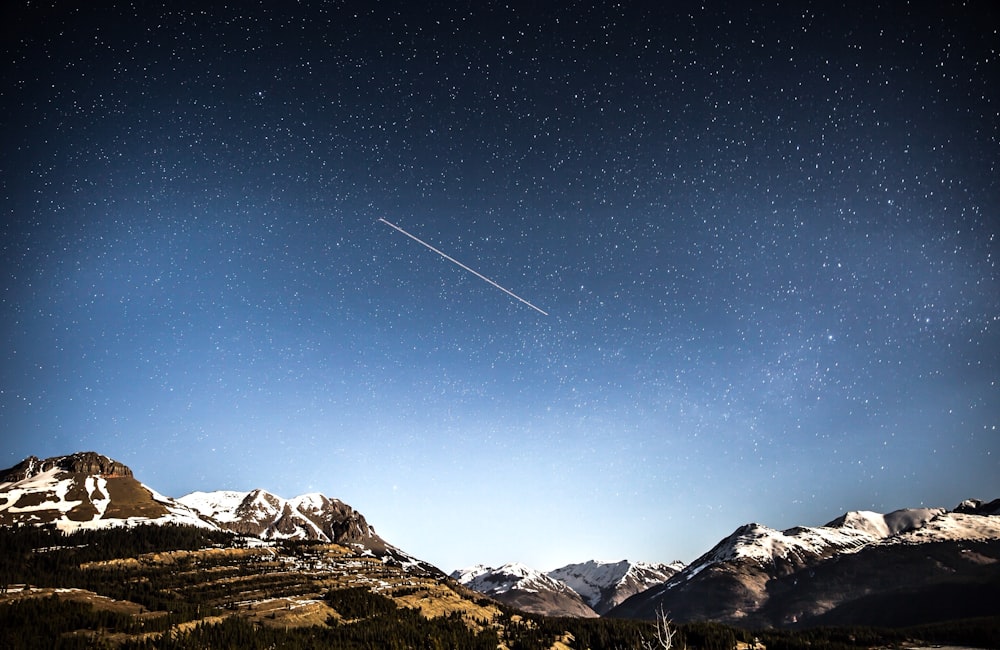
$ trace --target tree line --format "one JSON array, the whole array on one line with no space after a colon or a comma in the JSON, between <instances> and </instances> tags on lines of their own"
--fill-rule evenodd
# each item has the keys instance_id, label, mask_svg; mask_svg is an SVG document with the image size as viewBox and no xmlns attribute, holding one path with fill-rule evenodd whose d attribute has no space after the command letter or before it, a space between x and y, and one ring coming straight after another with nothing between
<instances>
[{"instance_id":1,"label":"tree line","mask_svg":"<svg viewBox=\"0 0 1000 650\"><path fill-rule=\"evenodd\" d=\"M612 649L642 648L655 630L653 622L607 619L554 618L527 614L502 605L497 620L484 622L481 631L472 631L459 614L428 619L415 610L398 607L393 599L359 586L328 590L323 598L341 617L331 617L326 625L286 630L267 626L267 622L231 615L219 624L200 624L184 635L170 631L179 623L225 612L228 585L223 581L205 581L202 571L211 568L213 578L254 575L252 588L264 598L300 593L305 577L255 566L256 560L221 557L197 562L184 557L169 565L114 566L82 570L83 563L135 557L146 553L202 549L214 545L233 547L240 543L231 533L184 526L143 526L131 528L80 531L68 534L53 528L0 528L0 588L7 590L16 583L45 587L75 587L139 605L158 615L137 617L95 608L89 604L56 597L16 598L0 603L0 648L93 648L107 642L110 633L152 636L119 643L121 648L343 648L348 650L368 648L496 648L501 641L512 650L548 650L556 639L572 634L571 648ZM977 647L1000 647L1000 616L894 629L859 627L834 627L793 630L747 630L709 622L673 625L673 647L694 650L732 650L738 642L765 646L770 650L854 650L861 648L898 646L911 639L930 644L958 644ZM308 544L290 544L285 552L306 556L312 550Z\"/></svg>"}]
</instances>

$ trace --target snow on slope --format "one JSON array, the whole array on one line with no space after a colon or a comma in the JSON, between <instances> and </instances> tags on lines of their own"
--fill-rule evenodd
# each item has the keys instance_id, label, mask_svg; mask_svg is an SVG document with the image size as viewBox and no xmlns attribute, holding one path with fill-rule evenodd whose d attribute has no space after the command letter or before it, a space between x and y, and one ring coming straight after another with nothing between
<instances>
[{"instance_id":1,"label":"snow on slope","mask_svg":"<svg viewBox=\"0 0 1000 650\"><path fill-rule=\"evenodd\" d=\"M216 521L224 523L237 520L235 512L244 498L250 493L233 491L215 491L213 492L193 492L176 499L181 503Z\"/></svg>"},{"instance_id":2,"label":"snow on slope","mask_svg":"<svg viewBox=\"0 0 1000 650\"><path fill-rule=\"evenodd\" d=\"M315 524L300 513L291 502L261 489L256 489L248 492L228 491L204 492L196 492L180 497L178 501L225 525L238 525L239 532L255 534L267 539L301 539L316 538L329 541L327 537ZM277 525L280 520L283 524L279 529Z\"/></svg>"},{"instance_id":3,"label":"snow on slope","mask_svg":"<svg viewBox=\"0 0 1000 650\"><path fill-rule=\"evenodd\" d=\"M218 526L202 518L199 513L176 500L165 496L150 487L140 484L142 488L149 492L153 499L167 509L168 514L154 519L139 517L131 517L126 521L131 525L145 523L154 523L161 524L170 523L180 525L189 525L218 530Z\"/></svg>"},{"instance_id":4,"label":"snow on slope","mask_svg":"<svg viewBox=\"0 0 1000 650\"><path fill-rule=\"evenodd\" d=\"M943 514L947 511L943 508L918 508L898 510L885 515L869 511L852 511L825 525L824 528L851 528L868 533L876 538L887 538L922 526L935 517Z\"/></svg>"},{"instance_id":5,"label":"snow on slope","mask_svg":"<svg viewBox=\"0 0 1000 650\"><path fill-rule=\"evenodd\" d=\"M57 467L53 467L45 471L20 481L0 484L0 488L5 494L6 499L0 506L0 511L5 511L11 513L22 513L46 511L55 509L62 513L66 513L82 503L82 500L71 501L67 499L67 494L74 482L72 478L63 478L65 473ZM31 505L15 506L25 496L31 494L45 494L47 498Z\"/></svg>"},{"instance_id":6,"label":"snow on slope","mask_svg":"<svg viewBox=\"0 0 1000 650\"><path fill-rule=\"evenodd\" d=\"M97 511L96 519L102 518L111 502L111 499L107 484L107 479L102 476L88 476L85 481L86 492L91 496L91 502Z\"/></svg>"},{"instance_id":7,"label":"snow on slope","mask_svg":"<svg viewBox=\"0 0 1000 650\"><path fill-rule=\"evenodd\" d=\"M696 561L683 572L688 577L692 577L708 566L724 562L740 559L755 561L762 564L772 564L776 559L791 560L827 555L835 551L848 552L859 550L877 538L869 532L848 527L840 529L821 527L813 528L803 527L780 531L759 524L753 523L741 527Z\"/></svg>"},{"instance_id":8,"label":"snow on slope","mask_svg":"<svg viewBox=\"0 0 1000 650\"><path fill-rule=\"evenodd\" d=\"M55 465L44 471L19 481L0 484L0 490L4 495L0 508L0 513L15 517L21 522L53 523L60 529L66 531L136 525L151 523L162 524L171 523L212 528L217 527L204 520L194 511L138 482L133 483L148 494L148 498L163 507L156 509L165 514L153 517L142 515L108 516L112 500L108 477L98 475L81 476L69 472ZM83 520L74 512L90 504L93 514ZM75 492L81 498L69 498L70 492ZM130 478L114 480L134 481Z\"/></svg>"},{"instance_id":9,"label":"snow on slope","mask_svg":"<svg viewBox=\"0 0 1000 650\"><path fill-rule=\"evenodd\" d=\"M326 541L333 541L330 534L317 523L330 517L352 513L352 509L341 502L318 493L305 494L288 500L261 489L257 489L247 492L228 491L206 492L195 492L181 497L177 500L213 519L227 528L245 534L256 535L266 539L310 539ZM375 535L370 528L361 529L362 519L359 515L351 519L354 536L359 540Z\"/></svg>"},{"instance_id":10,"label":"snow on slope","mask_svg":"<svg viewBox=\"0 0 1000 650\"><path fill-rule=\"evenodd\" d=\"M565 583L581 595L586 602L593 607L600 601L604 591L622 581L631 567L628 561L609 563L593 561L565 566L549 572L550 576Z\"/></svg>"},{"instance_id":11,"label":"snow on slope","mask_svg":"<svg viewBox=\"0 0 1000 650\"><path fill-rule=\"evenodd\" d=\"M779 560L800 564L810 559L819 559L838 553L852 553L875 544L906 544L965 539L984 539L1000 537L1000 517L960 514L941 508L917 508L898 510L885 515L867 511L851 511L822 527L799 527L778 531L756 523L743 526L693 563L677 577L686 581L712 565L735 560L750 560L762 565L773 564Z\"/></svg>"},{"instance_id":12,"label":"snow on slope","mask_svg":"<svg viewBox=\"0 0 1000 650\"><path fill-rule=\"evenodd\" d=\"M492 573L494 569L483 564L479 564L454 571L449 575L461 584L478 591L472 584L478 584L477 580L483 576Z\"/></svg>"},{"instance_id":13,"label":"snow on slope","mask_svg":"<svg viewBox=\"0 0 1000 650\"><path fill-rule=\"evenodd\" d=\"M1000 539L1000 516L994 515L978 515L953 512L945 512L928 521L924 526L903 533L885 540L883 544L911 544L938 541L975 540Z\"/></svg>"},{"instance_id":14,"label":"snow on slope","mask_svg":"<svg viewBox=\"0 0 1000 650\"><path fill-rule=\"evenodd\" d=\"M378 536L362 515L346 504L318 493L304 494L288 501L263 490L195 492L176 500L164 496L138 482L129 467L95 452L79 453L40 460L32 456L10 468L0 470L0 526L53 524L65 530L138 525L144 523L190 525L271 539L317 540L360 547L384 561L408 569L440 575L440 570L387 543Z\"/></svg>"},{"instance_id":15,"label":"snow on slope","mask_svg":"<svg viewBox=\"0 0 1000 650\"><path fill-rule=\"evenodd\" d=\"M290 499L289 502L293 507L306 512L310 512L322 511L324 507L330 499L321 493L307 493Z\"/></svg>"}]
</instances>

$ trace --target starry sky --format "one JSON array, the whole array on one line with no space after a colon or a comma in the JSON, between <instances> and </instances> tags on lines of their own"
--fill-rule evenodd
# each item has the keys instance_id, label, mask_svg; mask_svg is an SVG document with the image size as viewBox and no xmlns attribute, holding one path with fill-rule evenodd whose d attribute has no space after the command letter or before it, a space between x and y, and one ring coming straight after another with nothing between
<instances>
[{"instance_id":1,"label":"starry sky","mask_svg":"<svg viewBox=\"0 0 1000 650\"><path fill-rule=\"evenodd\" d=\"M286 497L317 490L353 505L393 544L444 569L517 560L543 570L585 560L691 561L741 524L820 525L849 510L933 506L1000 497L1000 15L990 2L587 3L405 2L112 3L114 7L17 1L5 3L2 75L0 464L91 449L128 464L142 482L171 497L197 490L264 488ZM391 222L543 310L541 314L378 220Z\"/></svg>"}]
</instances>

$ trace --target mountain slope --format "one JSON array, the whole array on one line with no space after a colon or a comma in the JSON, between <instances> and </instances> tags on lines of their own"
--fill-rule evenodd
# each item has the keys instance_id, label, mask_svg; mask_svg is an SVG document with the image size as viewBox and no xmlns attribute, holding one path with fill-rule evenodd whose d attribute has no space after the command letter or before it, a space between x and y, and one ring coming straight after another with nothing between
<instances>
[{"instance_id":1,"label":"mountain slope","mask_svg":"<svg viewBox=\"0 0 1000 650\"><path fill-rule=\"evenodd\" d=\"M0 525L53 524L66 530L146 523L174 523L216 529L215 524L202 518L197 512L174 500L160 494L136 480L128 466L93 452L80 453L41 460L33 456L0 473Z\"/></svg>"},{"instance_id":2,"label":"mountain slope","mask_svg":"<svg viewBox=\"0 0 1000 650\"><path fill-rule=\"evenodd\" d=\"M920 598L936 603L943 617L950 609L954 591L966 588L992 597L965 603L965 616L1000 614L1000 600L1000 515L966 513L989 511L977 505L962 512L923 508L898 511L884 515L868 512L850 512L822 527L799 527L780 532L758 524L744 525L662 585L632 597L610 612L612 616L652 618L661 606L678 621L711 620L760 627L828 622L858 623L858 612L866 613L866 625L898 625L922 622L929 619L907 620L906 608L887 606ZM860 606L862 602L882 604L882 608Z\"/></svg>"}]
</instances>

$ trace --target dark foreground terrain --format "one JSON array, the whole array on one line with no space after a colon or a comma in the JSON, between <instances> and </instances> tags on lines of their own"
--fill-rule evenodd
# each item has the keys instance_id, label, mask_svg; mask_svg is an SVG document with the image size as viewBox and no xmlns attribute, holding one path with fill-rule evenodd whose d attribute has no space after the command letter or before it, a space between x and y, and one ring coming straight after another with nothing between
<instances>
[{"instance_id":1,"label":"dark foreground terrain","mask_svg":"<svg viewBox=\"0 0 1000 650\"><path fill-rule=\"evenodd\" d=\"M297 542L264 542L230 533L183 526L146 526L63 533L47 527L0 528L0 648L506 648L510 649L639 648L654 637L652 623L626 620L549 618L524 614L470 591L436 571L386 562L351 546ZM983 618L905 629L833 628L787 631L754 631L710 623L678 625L675 648L862 648L945 643L985 648L1000 647L1000 618Z\"/></svg>"}]
</instances>

